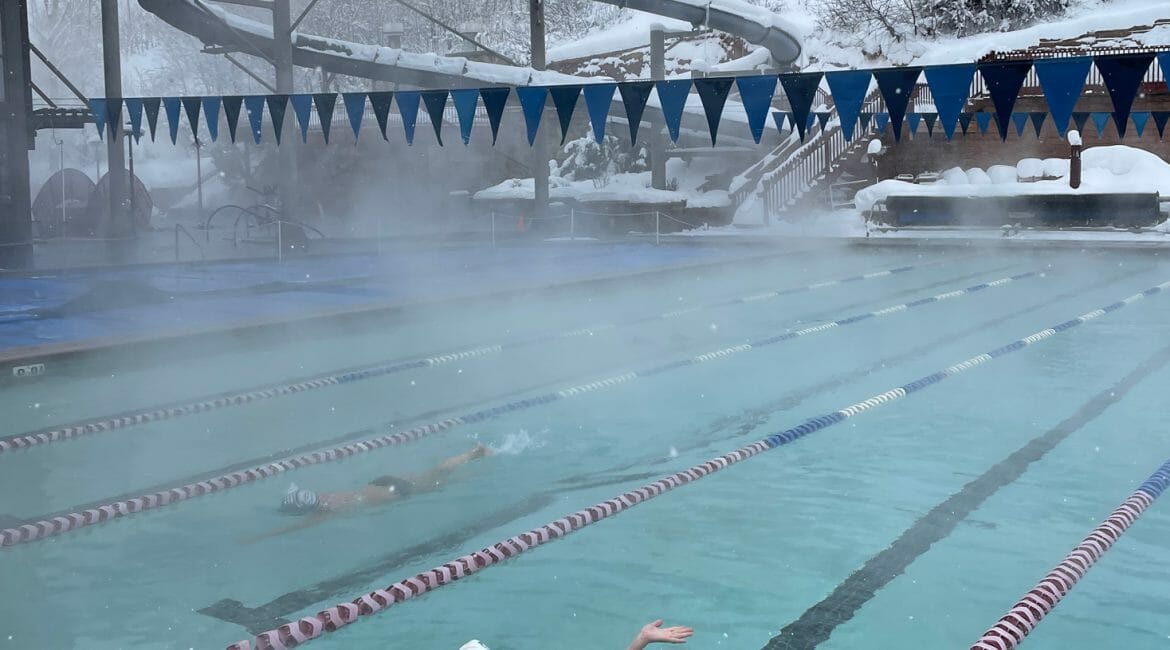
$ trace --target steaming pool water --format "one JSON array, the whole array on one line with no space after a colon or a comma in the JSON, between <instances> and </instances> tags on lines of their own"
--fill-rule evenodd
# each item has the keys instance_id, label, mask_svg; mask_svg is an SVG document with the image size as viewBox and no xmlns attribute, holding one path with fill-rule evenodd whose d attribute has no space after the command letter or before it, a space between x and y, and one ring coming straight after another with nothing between
<instances>
[{"instance_id":1,"label":"steaming pool water","mask_svg":"<svg viewBox=\"0 0 1170 650\"><path fill-rule=\"evenodd\" d=\"M0 529L197 481L458 416L466 422L416 439L0 550L0 648L219 648L382 587L1086 313L1170 280L1170 260L1150 252L989 252L835 247L597 287L521 296L489 304L449 304L387 318L380 326L258 345L224 342L220 352L159 365L141 363L6 387L0 394L5 437L318 376L392 360L431 359L416 367L185 415L0 453ZM967 648L1170 455L1163 414L1170 369L1163 349L1170 295L1154 295L704 477L503 563L310 642L313 648L457 648L474 637L493 649L620 648L649 619L694 626L697 648ZM1025 642L1031 648L1150 648L1165 646L1170 506L1156 502ZM322 492L358 488L377 475L419 472L480 442L496 453L458 468L445 488L276 537L247 541L291 520L275 511L290 481ZM893 269L842 284L824 282Z\"/></svg>"}]
</instances>

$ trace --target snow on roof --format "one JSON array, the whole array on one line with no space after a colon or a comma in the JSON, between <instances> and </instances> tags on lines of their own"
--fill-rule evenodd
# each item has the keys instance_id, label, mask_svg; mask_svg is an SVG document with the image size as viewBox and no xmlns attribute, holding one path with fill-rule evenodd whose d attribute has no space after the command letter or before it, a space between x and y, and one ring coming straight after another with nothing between
<instances>
[{"instance_id":1,"label":"snow on roof","mask_svg":"<svg viewBox=\"0 0 1170 650\"><path fill-rule=\"evenodd\" d=\"M648 46L651 26L655 23L662 24L667 31L688 31L692 28L689 23L639 11L632 11L628 20L548 49L547 55L548 61L559 61L582 58L596 55Z\"/></svg>"}]
</instances>

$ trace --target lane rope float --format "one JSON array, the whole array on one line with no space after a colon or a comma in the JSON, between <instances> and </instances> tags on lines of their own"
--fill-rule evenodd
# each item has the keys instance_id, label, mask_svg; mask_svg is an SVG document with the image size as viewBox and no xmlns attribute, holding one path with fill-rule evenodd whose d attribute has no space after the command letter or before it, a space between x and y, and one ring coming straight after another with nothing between
<instances>
[{"instance_id":1,"label":"lane rope float","mask_svg":"<svg viewBox=\"0 0 1170 650\"><path fill-rule=\"evenodd\" d=\"M523 410L630 382L638 378L655 376L670 371L718 359L816 333L921 306L976 293L1026 278L1043 276L1043 271L1030 271L929 297L762 339L753 344L742 344L636 371L629 372L458 416L345 445L294 456L263 465L168 489L83 510L71 512L0 530L0 547L28 542L208 494L236 487L302 467L330 462L377 449L417 440L464 424L480 422L508 412Z\"/></svg>"},{"instance_id":2,"label":"lane rope float","mask_svg":"<svg viewBox=\"0 0 1170 650\"><path fill-rule=\"evenodd\" d=\"M483 346L397 362L378 364L250 390L229 393L173 405L151 407L114 416L109 416L0 439L0 454L93 434L123 429L143 424L173 419L358 381L480 357L563 339L593 335L599 332L673 318L689 313L811 291L854 282L887 277L955 260L940 260L917 265L899 267L750 296L729 299L616 323L607 323L555 333L548 333L520 341Z\"/></svg>"},{"instance_id":3,"label":"lane rope float","mask_svg":"<svg viewBox=\"0 0 1170 650\"><path fill-rule=\"evenodd\" d=\"M523 552L557 539L670 491L757 455L790 443L871 409L907 396L961 373L1040 342L1170 288L1170 280L1146 290L974 357L842 409L817 417L721 456L576 512L539 527L497 543L401 581L260 634L251 639L238 641L228 646L226 650L286 650L346 626L364 616L368 616L515 557Z\"/></svg>"},{"instance_id":4,"label":"lane rope float","mask_svg":"<svg viewBox=\"0 0 1170 650\"><path fill-rule=\"evenodd\" d=\"M1028 592L976 642L971 646L971 650L1013 650L1059 603L1099 559L1165 490L1170 483L1170 461L1167 461L1085 538L1054 568Z\"/></svg>"}]
</instances>

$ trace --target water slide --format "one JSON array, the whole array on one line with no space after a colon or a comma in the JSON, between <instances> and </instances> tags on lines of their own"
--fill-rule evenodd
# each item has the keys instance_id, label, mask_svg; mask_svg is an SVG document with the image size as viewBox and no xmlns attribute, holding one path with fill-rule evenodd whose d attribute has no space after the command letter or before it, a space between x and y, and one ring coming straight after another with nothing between
<instances>
[{"instance_id":1,"label":"water slide","mask_svg":"<svg viewBox=\"0 0 1170 650\"><path fill-rule=\"evenodd\" d=\"M293 36L293 59L296 66L324 69L328 72L422 87L471 87L493 84L514 86L580 83L582 78L550 71L471 61L465 58L413 53L391 48L350 42L295 32ZM740 0L598 0L606 3L686 21L739 36L768 50L777 64L785 66L795 61L801 53L800 43L794 35L795 27L772 12ZM179 30L195 36L205 43L234 48L243 53L271 58L273 53L273 33L271 25L232 13L203 0L138 0L143 8Z\"/></svg>"}]
</instances>

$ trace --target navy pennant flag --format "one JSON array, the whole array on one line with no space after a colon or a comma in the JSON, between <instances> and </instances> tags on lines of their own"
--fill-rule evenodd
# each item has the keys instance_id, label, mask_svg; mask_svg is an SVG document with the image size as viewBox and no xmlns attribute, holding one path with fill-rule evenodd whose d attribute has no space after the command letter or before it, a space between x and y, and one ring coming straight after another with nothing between
<instances>
[{"instance_id":1,"label":"navy pennant flag","mask_svg":"<svg viewBox=\"0 0 1170 650\"><path fill-rule=\"evenodd\" d=\"M528 142L530 146L534 145L536 136L541 122L547 97L547 89L543 87L518 87L516 91L521 105L526 125Z\"/></svg>"},{"instance_id":2,"label":"navy pennant flag","mask_svg":"<svg viewBox=\"0 0 1170 650\"><path fill-rule=\"evenodd\" d=\"M157 97L152 97L143 99L144 111L146 115L149 130L152 142L155 141L158 114L161 106L161 98Z\"/></svg>"},{"instance_id":3,"label":"navy pennant flag","mask_svg":"<svg viewBox=\"0 0 1170 650\"><path fill-rule=\"evenodd\" d=\"M639 81L620 84L618 88L623 104L629 126L631 146L636 142L640 122L650 95L654 87L654 83L650 81Z\"/></svg>"},{"instance_id":4,"label":"navy pennant flag","mask_svg":"<svg viewBox=\"0 0 1170 650\"><path fill-rule=\"evenodd\" d=\"M123 102L128 114L132 134L135 139L136 143L140 141L141 135L141 123L143 108L143 100L139 98L125 98Z\"/></svg>"},{"instance_id":5,"label":"navy pennant flag","mask_svg":"<svg viewBox=\"0 0 1170 650\"><path fill-rule=\"evenodd\" d=\"M937 118L941 120L946 138L949 142L953 137L956 123L968 99L976 68L976 64L959 64L925 68L925 77L933 98L937 111ZM933 125L928 122L928 131L933 131Z\"/></svg>"},{"instance_id":6,"label":"navy pennant flag","mask_svg":"<svg viewBox=\"0 0 1170 650\"><path fill-rule=\"evenodd\" d=\"M1110 95L1114 109L1113 117L1120 138L1124 138L1129 115L1134 100L1143 78L1154 58L1154 54L1134 54L1117 56L1103 56L1095 58L1095 63L1103 78L1106 87Z\"/></svg>"},{"instance_id":7,"label":"navy pennant flag","mask_svg":"<svg viewBox=\"0 0 1170 650\"><path fill-rule=\"evenodd\" d=\"M1089 112L1072 112L1072 119L1079 133L1084 134L1085 132L1085 126L1089 118Z\"/></svg>"},{"instance_id":8,"label":"navy pennant flag","mask_svg":"<svg viewBox=\"0 0 1170 650\"><path fill-rule=\"evenodd\" d=\"M316 108L322 130L322 135L325 143L328 145L331 128L332 118L335 108L337 96L335 93L321 93L313 95L313 102Z\"/></svg>"},{"instance_id":9,"label":"navy pennant flag","mask_svg":"<svg viewBox=\"0 0 1170 650\"><path fill-rule=\"evenodd\" d=\"M404 133L408 146L412 146L415 133L419 105L421 96L418 91L398 91L394 97L399 109L403 123Z\"/></svg>"},{"instance_id":10,"label":"navy pennant flag","mask_svg":"<svg viewBox=\"0 0 1170 650\"><path fill-rule=\"evenodd\" d=\"M993 102L997 127L1002 140L1006 140L1012 111L1025 78L1032 65L1030 61L1017 61L1013 62L983 64L979 66L979 70L985 80Z\"/></svg>"},{"instance_id":11,"label":"navy pennant flag","mask_svg":"<svg viewBox=\"0 0 1170 650\"><path fill-rule=\"evenodd\" d=\"M926 126L928 132L928 136L933 136L933 131L937 120L940 114L931 112L932 113L922 113L922 119Z\"/></svg>"},{"instance_id":12,"label":"navy pennant flag","mask_svg":"<svg viewBox=\"0 0 1170 650\"><path fill-rule=\"evenodd\" d=\"M798 133L800 140L803 141L811 118L810 111L822 78L822 72L813 72L809 73L789 74L780 75L780 83L789 101L792 116L791 120Z\"/></svg>"},{"instance_id":13,"label":"navy pennant flag","mask_svg":"<svg viewBox=\"0 0 1170 650\"><path fill-rule=\"evenodd\" d=\"M1047 117L1048 113L1043 111L1035 111L1028 114L1033 125L1035 134L1038 139L1041 135L1041 133L1044 122Z\"/></svg>"},{"instance_id":14,"label":"navy pennant flag","mask_svg":"<svg viewBox=\"0 0 1170 650\"><path fill-rule=\"evenodd\" d=\"M441 131L443 123L443 116L446 106L448 98L448 91L444 90L429 90L421 92L421 97L432 126L438 145L443 146L441 135Z\"/></svg>"},{"instance_id":15,"label":"navy pennant flag","mask_svg":"<svg viewBox=\"0 0 1170 650\"><path fill-rule=\"evenodd\" d=\"M268 95L266 99L269 115L272 121L275 139L277 146L281 143L285 116L290 96L283 94L277 95Z\"/></svg>"},{"instance_id":16,"label":"navy pennant flag","mask_svg":"<svg viewBox=\"0 0 1170 650\"><path fill-rule=\"evenodd\" d=\"M489 120L489 124L492 134L492 141L493 147L496 143L500 124L505 106L510 93L510 89L506 87L502 88L486 88L480 89L480 95L485 107Z\"/></svg>"},{"instance_id":17,"label":"navy pennant flag","mask_svg":"<svg viewBox=\"0 0 1170 650\"><path fill-rule=\"evenodd\" d=\"M461 140L466 147L469 143L474 123L475 113L479 97L479 89L452 89L450 93L456 112L459 124Z\"/></svg>"},{"instance_id":18,"label":"navy pennant flag","mask_svg":"<svg viewBox=\"0 0 1170 650\"><path fill-rule=\"evenodd\" d=\"M815 119L819 125L822 132L826 127L831 114L830 112L826 111L818 111L814 113Z\"/></svg>"},{"instance_id":19,"label":"navy pennant flag","mask_svg":"<svg viewBox=\"0 0 1170 650\"><path fill-rule=\"evenodd\" d=\"M115 134L121 129L122 99L118 98L106 98L106 120L107 126L111 134Z\"/></svg>"},{"instance_id":20,"label":"navy pennant flag","mask_svg":"<svg viewBox=\"0 0 1170 650\"><path fill-rule=\"evenodd\" d=\"M244 103L252 134L255 143L260 144L262 137L262 122L263 110L265 103L265 96L245 96Z\"/></svg>"},{"instance_id":21,"label":"navy pennant flag","mask_svg":"<svg viewBox=\"0 0 1170 650\"><path fill-rule=\"evenodd\" d=\"M1069 122L1076 104L1079 99L1092 64L1091 57L1060 58L1040 59L1033 62L1043 92L1055 124L1061 137L1065 136Z\"/></svg>"},{"instance_id":22,"label":"navy pennant flag","mask_svg":"<svg viewBox=\"0 0 1170 650\"><path fill-rule=\"evenodd\" d=\"M1164 136L1165 128L1170 117L1170 112L1164 111L1151 112L1151 116L1157 129L1160 139Z\"/></svg>"},{"instance_id":23,"label":"navy pennant flag","mask_svg":"<svg viewBox=\"0 0 1170 650\"><path fill-rule=\"evenodd\" d=\"M364 115L366 102L366 92L342 93L343 104L353 133L355 138L355 144L358 139Z\"/></svg>"},{"instance_id":24,"label":"navy pennant flag","mask_svg":"<svg viewBox=\"0 0 1170 650\"><path fill-rule=\"evenodd\" d=\"M958 120L959 124L964 135L968 134L973 115L972 113L966 112L959 113Z\"/></svg>"},{"instance_id":25,"label":"navy pennant flag","mask_svg":"<svg viewBox=\"0 0 1170 650\"><path fill-rule=\"evenodd\" d=\"M892 124L894 137L896 141L900 140L902 123L906 112L907 107L922 69L916 67L912 68L898 68L875 71L874 75L887 108L888 118Z\"/></svg>"},{"instance_id":26,"label":"navy pennant flag","mask_svg":"<svg viewBox=\"0 0 1170 650\"><path fill-rule=\"evenodd\" d=\"M190 126L192 131L193 137L198 137L199 118L201 109L201 97L183 97L181 101Z\"/></svg>"},{"instance_id":27,"label":"navy pennant flag","mask_svg":"<svg viewBox=\"0 0 1170 650\"><path fill-rule=\"evenodd\" d=\"M209 134L212 142L216 142L218 138L219 117L221 104L221 98L217 96L202 97L202 107Z\"/></svg>"},{"instance_id":28,"label":"navy pennant flag","mask_svg":"<svg viewBox=\"0 0 1170 650\"><path fill-rule=\"evenodd\" d=\"M708 125L712 146L715 146L720 122L727 98L735 78L729 77L711 77L695 79L694 84L703 106Z\"/></svg>"},{"instance_id":29,"label":"navy pennant flag","mask_svg":"<svg viewBox=\"0 0 1170 650\"><path fill-rule=\"evenodd\" d=\"M755 142L759 144L763 134L767 117L775 91L778 80L777 76L770 74L764 75L737 77L736 83L748 122L750 131Z\"/></svg>"},{"instance_id":30,"label":"navy pennant flag","mask_svg":"<svg viewBox=\"0 0 1170 650\"><path fill-rule=\"evenodd\" d=\"M662 81L656 82L656 88L663 116L672 142L677 143L680 133L682 115L692 84L691 78Z\"/></svg>"},{"instance_id":31,"label":"navy pennant flag","mask_svg":"<svg viewBox=\"0 0 1170 650\"><path fill-rule=\"evenodd\" d=\"M575 85L568 86L554 86L549 88L549 94L553 101L555 111L557 115L562 137L560 143L563 147L566 141L573 114L581 92L581 86Z\"/></svg>"},{"instance_id":32,"label":"navy pennant flag","mask_svg":"<svg viewBox=\"0 0 1170 650\"><path fill-rule=\"evenodd\" d=\"M583 92L593 134L596 142L602 144L605 134L605 129L611 104L617 88L615 83L587 84Z\"/></svg>"},{"instance_id":33,"label":"navy pennant flag","mask_svg":"<svg viewBox=\"0 0 1170 650\"><path fill-rule=\"evenodd\" d=\"M394 93L389 91L383 91L381 92L372 92L368 94L371 107L376 119L381 134L384 140L388 141L387 131L389 114L391 107Z\"/></svg>"},{"instance_id":34,"label":"navy pennant flag","mask_svg":"<svg viewBox=\"0 0 1170 650\"><path fill-rule=\"evenodd\" d=\"M787 118L787 113L779 111L775 111L771 113L771 114L776 127L778 131L783 132Z\"/></svg>"},{"instance_id":35,"label":"navy pennant flag","mask_svg":"<svg viewBox=\"0 0 1170 650\"><path fill-rule=\"evenodd\" d=\"M859 115L859 122L862 133L868 131L870 123L874 117L874 113L870 112L860 112Z\"/></svg>"},{"instance_id":36,"label":"navy pennant flag","mask_svg":"<svg viewBox=\"0 0 1170 650\"><path fill-rule=\"evenodd\" d=\"M236 143L240 111L242 107L243 97L238 95L230 95L222 98L224 112L229 131L229 136L232 143Z\"/></svg>"},{"instance_id":37,"label":"navy pennant flag","mask_svg":"<svg viewBox=\"0 0 1170 650\"><path fill-rule=\"evenodd\" d=\"M878 134L883 134L886 130L890 122L890 117L888 113L884 112L880 112L875 115L874 120L875 124L875 128Z\"/></svg>"}]
</instances>

